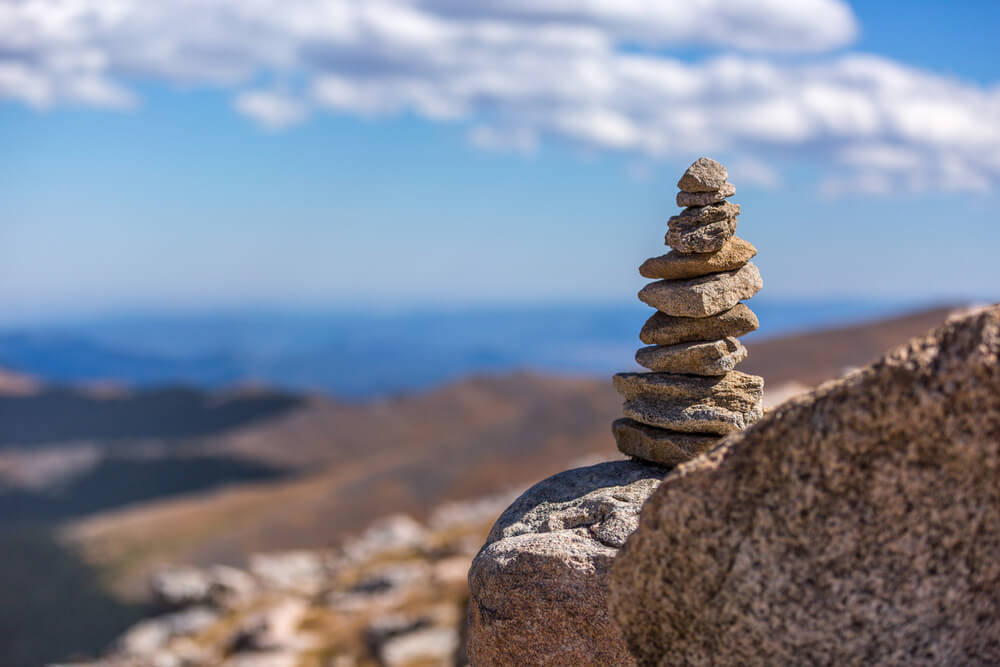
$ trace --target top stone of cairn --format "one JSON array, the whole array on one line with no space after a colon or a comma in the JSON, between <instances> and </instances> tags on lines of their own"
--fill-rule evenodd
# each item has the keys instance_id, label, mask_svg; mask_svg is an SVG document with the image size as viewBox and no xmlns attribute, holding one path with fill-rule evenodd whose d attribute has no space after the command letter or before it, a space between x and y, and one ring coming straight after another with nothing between
<instances>
[{"instance_id":1,"label":"top stone of cairn","mask_svg":"<svg viewBox=\"0 0 1000 667\"><path fill-rule=\"evenodd\" d=\"M695 161L684 173L677 185L680 190L690 193L715 192L723 188L726 184L728 174L726 168L721 164L707 157L702 157Z\"/></svg>"}]
</instances>

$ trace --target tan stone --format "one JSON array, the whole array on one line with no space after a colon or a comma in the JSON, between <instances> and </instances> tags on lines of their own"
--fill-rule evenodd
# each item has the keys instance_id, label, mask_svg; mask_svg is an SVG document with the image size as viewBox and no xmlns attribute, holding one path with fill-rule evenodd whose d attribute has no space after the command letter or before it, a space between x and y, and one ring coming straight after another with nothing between
<instances>
[{"instance_id":1,"label":"tan stone","mask_svg":"<svg viewBox=\"0 0 1000 667\"><path fill-rule=\"evenodd\" d=\"M647 425L686 432L725 434L745 428L762 416L763 378L734 371L723 376L708 377L659 373L619 373L614 376L615 389L625 397L624 415Z\"/></svg>"},{"instance_id":2,"label":"tan stone","mask_svg":"<svg viewBox=\"0 0 1000 667\"><path fill-rule=\"evenodd\" d=\"M737 221L735 217L687 229L682 227L674 227L665 234L665 244L680 252L687 253L707 253L714 252L722 248L727 241L732 238L736 231Z\"/></svg>"},{"instance_id":3,"label":"tan stone","mask_svg":"<svg viewBox=\"0 0 1000 667\"><path fill-rule=\"evenodd\" d=\"M684 224L690 226L704 224L737 217L741 211L741 206L727 201L711 205L687 207L679 214L670 218L667 224Z\"/></svg>"},{"instance_id":4,"label":"tan stone","mask_svg":"<svg viewBox=\"0 0 1000 667\"><path fill-rule=\"evenodd\" d=\"M735 366L746 358L747 350L739 341L732 337L727 337L719 340L682 343L666 346L652 346L641 348L636 352L635 359L638 364L653 371L663 372L714 376L723 375L730 371L734 370Z\"/></svg>"},{"instance_id":5,"label":"tan stone","mask_svg":"<svg viewBox=\"0 0 1000 667\"><path fill-rule=\"evenodd\" d=\"M763 382L762 377L737 371L732 371L723 376L696 376L651 372L630 372L614 374L613 381L616 390L627 399L643 396L654 396L658 398L701 401L717 400L726 405L741 409L754 404L762 396Z\"/></svg>"},{"instance_id":6,"label":"tan stone","mask_svg":"<svg viewBox=\"0 0 1000 667\"><path fill-rule=\"evenodd\" d=\"M682 191L677 193L676 200L677 205L681 207L696 206L703 206L721 202L726 198L735 194L735 187L730 183L727 182L722 184L719 190L706 192L692 193Z\"/></svg>"},{"instance_id":7,"label":"tan stone","mask_svg":"<svg viewBox=\"0 0 1000 667\"><path fill-rule=\"evenodd\" d=\"M685 280L663 280L647 284L638 294L638 298L648 305L669 315L681 317L708 317L733 308L739 301L750 298L758 292L763 286L760 274L756 266L751 261L738 270L713 274Z\"/></svg>"},{"instance_id":8,"label":"tan stone","mask_svg":"<svg viewBox=\"0 0 1000 667\"><path fill-rule=\"evenodd\" d=\"M677 187L683 191L692 193L718 191L726 183L728 175L724 166L712 159L705 157L701 157L688 168L677 183Z\"/></svg>"},{"instance_id":9,"label":"tan stone","mask_svg":"<svg viewBox=\"0 0 1000 667\"><path fill-rule=\"evenodd\" d=\"M665 243L682 253L709 253L719 251L735 232L740 206L727 202L713 206L693 207L686 209L679 215L671 217L668 222L668 231L665 236Z\"/></svg>"},{"instance_id":10,"label":"tan stone","mask_svg":"<svg viewBox=\"0 0 1000 667\"><path fill-rule=\"evenodd\" d=\"M640 333L640 340L647 345L672 345L683 342L711 340L729 336L741 336L757 329L759 325L756 315L744 303L738 303L731 309L710 317L674 317L661 312L656 312L647 320Z\"/></svg>"},{"instance_id":11,"label":"tan stone","mask_svg":"<svg viewBox=\"0 0 1000 667\"><path fill-rule=\"evenodd\" d=\"M740 412L716 405L695 404L691 405L679 405L675 402L666 403L653 398L637 398L624 402L623 407L623 414L627 417L652 426L686 432L724 435L745 429L762 416L762 408L745 412Z\"/></svg>"},{"instance_id":12,"label":"tan stone","mask_svg":"<svg viewBox=\"0 0 1000 667\"><path fill-rule=\"evenodd\" d=\"M609 605L639 665L797 664L862 665L1000 665L998 586L1000 579L1000 331L1000 307L995 307L948 323L926 337L914 339L871 366L780 405L746 432L731 436L707 454L674 470L644 506L638 530L631 536L615 562L610 582Z\"/></svg>"},{"instance_id":13,"label":"tan stone","mask_svg":"<svg viewBox=\"0 0 1000 667\"><path fill-rule=\"evenodd\" d=\"M756 248L748 242L737 237L731 237L718 251L707 253L683 253L675 249L664 255L648 259L640 266L639 271L642 276L651 279L682 279L738 269L745 264L757 254Z\"/></svg>"},{"instance_id":14,"label":"tan stone","mask_svg":"<svg viewBox=\"0 0 1000 667\"><path fill-rule=\"evenodd\" d=\"M611 427L620 451L627 455L667 466L674 466L689 460L708 450L719 442L720 438L716 436L678 432L652 427L627 418L615 420Z\"/></svg>"}]
</instances>

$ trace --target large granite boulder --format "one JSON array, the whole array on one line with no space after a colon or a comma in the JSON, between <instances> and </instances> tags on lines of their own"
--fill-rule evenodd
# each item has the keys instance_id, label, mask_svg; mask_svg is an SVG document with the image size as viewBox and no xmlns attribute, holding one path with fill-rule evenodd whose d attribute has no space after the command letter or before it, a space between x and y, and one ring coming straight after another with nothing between
<instances>
[{"instance_id":1,"label":"large granite boulder","mask_svg":"<svg viewBox=\"0 0 1000 667\"><path fill-rule=\"evenodd\" d=\"M1000 307L948 323L924 339L915 339L872 366L780 406L743 433L732 435L707 454L676 469L646 503L639 526L616 559L610 581L610 609L639 664L880 664L1000 664Z\"/></svg>"},{"instance_id":2,"label":"large granite boulder","mask_svg":"<svg viewBox=\"0 0 1000 667\"><path fill-rule=\"evenodd\" d=\"M523 494L500 516L469 572L470 590L468 652L473 665L628 665L634 662L608 613L606 602L606 578L620 547L636 527L641 506L669 469L633 461L616 461L566 471L542 481Z\"/></svg>"}]
</instances>

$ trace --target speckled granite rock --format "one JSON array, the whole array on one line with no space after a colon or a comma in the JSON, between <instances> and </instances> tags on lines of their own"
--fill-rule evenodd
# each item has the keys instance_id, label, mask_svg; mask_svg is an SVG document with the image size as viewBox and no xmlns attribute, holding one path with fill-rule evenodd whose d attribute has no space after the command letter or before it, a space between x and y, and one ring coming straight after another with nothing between
<instances>
[{"instance_id":1,"label":"speckled granite rock","mask_svg":"<svg viewBox=\"0 0 1000 667\"><path fill-rule=\"evenodd\" d=\"M621 545L637 525L639 509L670 469L640 462L619 461L566 471L542 481L524 493L499 518L469 571L470 590L468 652L473 665L630 665L634 663L608 613L606 603L606 576Z\"/></svg>"},{"instance_id":2,"label":"speckled granite rock","mask_svg":"<svg viewBox=\"0 0 1000 667\"><path fill-rule=\"evenodd\" d=\"M684 342L710 340L728 336L741 336L757 329L760 325L756 316L745 304L738 303L733 308L713 316L700 318L671 316L661 312L656 312L647 320L640 333L640 341L650 345L671 345Z\"/></svg>"},{"instance_id":3,"label":"speckled granite rock","mask_svg":"<svg viewBox=\"0 0 1000 667\"><path fill-rule=\"evenodd\" d=\"M714 273L738 269L755 256L757 251L753 245L737 237L732 237L718 251L707 253L682 253L674 250L664 255L647 259L639 268L640 276L652 279L680 279L696 277Z\"/></svg>"},{"instance_id":4,"label":"speckled granite rock","mask_svg":"<svg viewBox=\"0 0 1000 667\"><path fill-rule=\"evenodd\" d=\"M735 271L725 272L684 280L664 280L651 283L642 288L637 297L643 302L668 315L687 317L708 317L730 309L742 300L750 298L762 288L763 284L759 271L752 262Z\"/></svg>"},{"instance_id":5,"label":"speckled granite rock","mask_svg":"<svg viewBox=\"0 0 1000 667\"><path fill-rule=\"evenodd\" d=\"M725 182L715 191L692 193L681 191L677 193L676 200L677 205L681 207L696 206L703 206L721 202L726 198L735 194L735 188L733 184Z\"/></svg>"},{"instance_id":6,"label":"speckled granite rock","mask_svg":"<svg viewBox=\"0 0 1000 667\"><path fill-rule=\"evenodd\" d=\"M613 568L610 609L640 664L1000 665L1000 307L992 309L950 323L923 339L915 339L872 366L783 404L746 432L731 436L708 454L677 469L645 505L639 530L629 539Z\"/></svg>"},{"instance_id":7,"label":"speckled granite rock","mask_svg":"<svg viewBox=\"0 0 1000 667\"><path fill-rule=\"evenodd\" d=\"M638 364L653 371L672 373L703 375L724 375L747 357L747 349L736 338L728 337L719 340L698 342L682 343L666 346L652 346L641 348L636 352L635 359Z\"/></svg>"},{"instance_id":8,"label":"speckled granite rock","mask_svg":"<svg viewBox=\"0 0 1000 667\"><path fill-rule=\"evenodd\" d=\"M649 461L654 461L669 465L676 465L689 460L708 450L721 440L717 435L711 435L677 432L648 426L628 418L621 418L612 423L612 430L619 448L625 454Z\"/></svg>"},{"instance_id":9,"label":"speckled granite rock","mask_svg":"<svg viewBox=\"0 0 1000 667\"><path fill-rule=\"evenodd\" d=\"M763 378L735 371L722 376L706 377L660 373L619 373L614 376L615 389L625 398L623 409L625 416L648 425L684 432L726 434L742 429L756 421L762 416Z\"/></svg>"},{"instance_id":10,"label":"speckled granite rock","mask_svg":"<svg viewBox=\"0 0 1000 667\"><path fill-rule=\"evenodd\" d=\"M688 168L677 183L677 187L683 191L692 193L718 191L723 187L727 180L728 174L726 168L716 161L706 157L701 157Z\"/></svg>"}]
</instances>

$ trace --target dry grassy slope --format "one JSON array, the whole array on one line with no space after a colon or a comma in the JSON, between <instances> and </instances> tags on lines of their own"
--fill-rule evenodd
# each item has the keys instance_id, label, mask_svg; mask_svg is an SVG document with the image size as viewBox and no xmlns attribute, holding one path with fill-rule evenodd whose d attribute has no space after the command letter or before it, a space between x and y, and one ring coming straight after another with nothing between
<instances>
[{"instance_id":1,"label":"dry grassy slope","mask_svg":"<svg viewBox=\"0 0 1000 667\"><path fill-rule=\"evenodd\" d=\"M32 376L0 368L0 396L28 396L36 394L41 390L42 383L36 378Z\"/></svg>"},{"instance_id":2,"label":"dry grassy slope","mask_svg":"<svg viewBox=\"0 0 1000 667\"><path fill-rule=\"evenodd\" d=\"M401 510L417 517L445 500L474 497L526 484L564 468L567 463L588 454L616 455L608 424L618 413L618 400L609 382L518 374L499 378L473 379L421 395L350 407L315 399L296 412L255 428L221 437L212 445L217 451L244 456L310 461L317 473L291 481L240 486L174 500L160 501L99 515L71 526L66 533L83 548L88 559L110 567L107 579L137 592L150 568L167 561L206 563L239 561L249 552L291 547L318 547L334 543L380 516Z\"/></svg>"},{"instance_id":3,"label":"dry grassy slope","mask_svg":"<svg viewBox=\"0 0 1000 667\"><path fill-rule=\"evenodd\" d=\"M620 413L620 402L607 379L569 379L517 374L503 377L471 379L422 394L358 405L345 405L315 397L293 412L200 442L196 448L299 467L309 474L290 481L250 484L108 512L70 525L66 534L92 561L102 565L118 591L136 593L150 569L163 562L237 562L250 552L296 547L321 547L336 542L382 515L402 511L418 517L444 500L468 498L527 485L567 467L574 460L587 455L618 457L608 426ZM811 385L837 375L845 367L865 364L887 349L942 322L951 309L939 309L878 323L754 343L744 370L762 374L772 386L794 380Z\"/></svg>"},{"instance_id":4,"label":"dry grassy slope","mask_svg":"<svg viewBox=\"0 0 1000 667\"><path fill-rule=\"evenodd\" d=\"M942 307L871 323L788 336L748 344L749 356L739 369L746 372L763 375L767 384L774 386L793 381L810 386L841 375L849 367L858 367L869 364L879 358L888 350L941 324L956 308Z\"/></svg>"}]
</instances>

